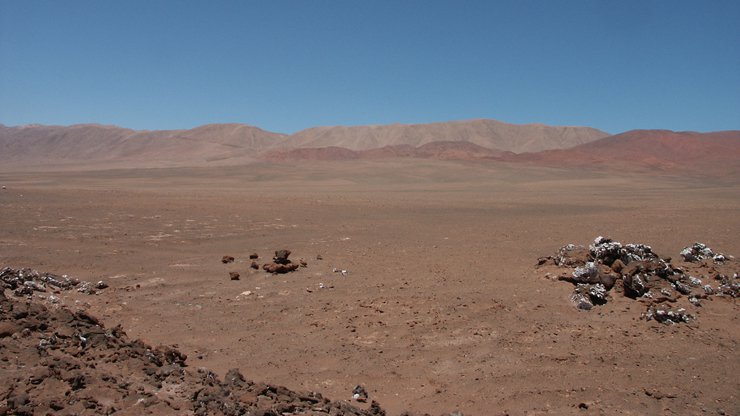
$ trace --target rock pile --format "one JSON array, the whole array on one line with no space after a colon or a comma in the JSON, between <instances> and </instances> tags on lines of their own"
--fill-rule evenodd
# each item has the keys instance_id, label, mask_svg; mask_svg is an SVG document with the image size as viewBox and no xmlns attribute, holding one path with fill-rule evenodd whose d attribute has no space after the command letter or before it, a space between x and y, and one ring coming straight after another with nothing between
<instances>
[{"instance_id":1,"label":"rock pile","mask_svg":"<svg viewBox=\"0 0 740 416\"><path fill-rule=\"evenodd\" d=\"M721 263L727 260L727 256L720 253L714 253L712 249L701 243L697 242L691 246L684 248L680 253L681 257L688 262L698 262L710 258L716 263Z\"/></svg>"},{"instance_id":2,"label":"rock pile","mask_svg":"<svg viewBox=\"0 0 740 416\"><path fill-rule=\"evenodd\" d=\"M35 270L27 268L21 269L13 269L8 266L0 270L0 282L4 288L12 290L15 296L31 296L35 293L45 293L49 292L56 293L63 291L75 289L82 293L93 295L99 291L109 287L105 282L101 281L94 283L71 278L66 275L58 275L50 273L41 273Z\"/></svg>"},{"instance_id":3,"label":"rock pile","mask_svg":"<svg viewBox=\"0 0 740 416\"><path fill-rule=\"evenodd\" d=\"M738 278L738 268L733 257L715 253L704 244L697 243L681 251L681 256L687 263L681 267L673 266L670 258L662 258L652 251L650 246L643 244L625 244L600 236L587 248L579 245L569 244L560 248L556 255L540 258L538 266L552 265L573 268L572 273L560 273L558 280L567 281L575 285L571 300L578 309L590 310L596 305L603 305L608 301L612 290L632 299L638 299L647 303L647 312L642 316L646 319L666 323L688 322L694 317L683 308L672 309L666 305L685 297L692 307L701 307L701 300L713 296L737 297L740 292L740 282ZM712 280L717 286L710 285Z\"/></svg>"},{"instance_id":4,"label":"rock pile","mask_svg":"<svg viewBox=\"0 0 740 416\"><path fill-rule=\"evenodd\" d=\"M282 274L294 271L303 264L295 263L288 259L292 251L283 249L275 251L275 255L271 263L266 263L261 267L267 272L275 274Z\"/></svg>"},{"instance_id":5,"label":"rock pile","mask_svg":"<svg viewBox=\"0 0 740 416\"><path fill-rule=\"evenodd\" d=\"M283 387L249 381L237 370L230 370L223 381L207 369L189 369L186 364L186 356L173 347L152 347L139 340L130 340L120 327L106 328L94 317L84 312L73 312L65 308L48 309L40 304L6 297L3 287L0 291L0 414L28 415L37 414L133 414L266 415L299 414L326 415L386 415L377 403L372 403L368 410L359 409L343 401L330 401L318 393L298 393Z\"/></svg>"}]
</instances>

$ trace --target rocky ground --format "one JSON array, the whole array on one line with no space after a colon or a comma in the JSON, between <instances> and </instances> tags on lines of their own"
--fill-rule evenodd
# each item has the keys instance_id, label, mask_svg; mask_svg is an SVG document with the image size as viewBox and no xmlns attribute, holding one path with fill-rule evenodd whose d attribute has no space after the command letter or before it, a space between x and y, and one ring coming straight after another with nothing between
<instances>
[{"instance_id":1,"label":"rocky ground","mask_svg":"<svg viewBox=\"0 0 740 416\"><path fill-rule=\"evenodd\" d=\"M236 369L229 370L223 380L207 368L188 368L186 355L173 347L148 345L142 341L130 339L120 326L106 328L98 319L83 311L72 311L65 307L43 305L41 299L24 292L22 288L33 287L38 291L69 289L74 281L47 273L5 268L1 274L5 286L14 286L16 296L6 296L4 286L0 290L0 415L32 415L36 414L89 415L191 414L200 415L336 415L379 416L387 414L375 400L361 408L342 401L332 401L315 392L299 393L283 387L248 380ZM357 403L365 403L368 395L363 386L356 386L353 392Z\"/></svg>"}]
</instances>

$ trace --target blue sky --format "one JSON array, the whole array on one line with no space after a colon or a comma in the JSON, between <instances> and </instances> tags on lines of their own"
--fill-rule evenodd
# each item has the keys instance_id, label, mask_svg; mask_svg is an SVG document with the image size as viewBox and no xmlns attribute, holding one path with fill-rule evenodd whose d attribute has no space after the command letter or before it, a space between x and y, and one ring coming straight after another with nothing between
<instances>
[{"instance_id":1,"label":"blue sky","mask_svg":"<svg viewBox=\"0 0 740 416\"><path fill-rule=\"evenodd\" d=\"M478 118L491 118L514 123L537 122L556 125L588 125L614 133L636 128L659 128L703 131L740 129L740 1L546 1L369 1L70 1L0 0L0 122L6 125L100 123L143 129L187 128L214 122L241 122L284 133L320 125L345 125L428 122Z\"/></svg>"}]
</instances>

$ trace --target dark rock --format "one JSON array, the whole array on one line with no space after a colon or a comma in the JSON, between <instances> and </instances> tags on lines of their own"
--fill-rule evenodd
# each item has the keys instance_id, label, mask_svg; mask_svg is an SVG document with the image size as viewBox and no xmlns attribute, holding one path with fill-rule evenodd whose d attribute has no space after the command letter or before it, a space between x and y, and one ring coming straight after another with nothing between
<instances>
[{"instance_id":1,"label":"dark rock","mask_svg":"<svg viewBox=\"0 0 740 416\"><path fill-rule=\"evenodd\" d=\"M289 264L290 262L291 261L287 258L290 256L291 252L290 250L282 249L283 250L279 250L275 251L275 255L273 259L274 263L281 264Z\"/></svg>"},{"instance_id":2,"label":"dark rock","mask_svg":"<svg viewBox=\"0 0 740 416\"><path fill-rule=\"evenodd\" d=\"M624 291L625 295L632 298L636 298L642 296L648 292L648 288L644 276L637 273L633 275L626 275L623 277Z\"/></svg>"},{"instance_id":3,"label":"dark rock","mask_svg":"<svg viewBox=\"0 0 740 416\"><path fill-rule=\"evenodd\" d=\"M256 253L253 253L249 255L249 259L253 259L252 260L260 258L258 257L260 256Z\"/></svg>"},{"instance_id":4,"label":"dark rock","mask_svg":"<svg viewBox=\"0 0 740 416\"><path fill-rule=\"evenodd\" d=\"M594 241L589 247L589 251L591 256L594 260L606 265L609 266L616 260L621 258L622 254L622 247L621 243L613 241L611 238L599 236Z\"/></svg>"},{"instance_id":5,"label":"dark rock","mask_svg":"<svg viewBox=\"0 0 740 416\"><path fill-rule=\"evenodd\" d=\"M251 268L257 270L259 269L259 266L257 262L256 261L252 261L250 265Z\"/></svg>"},{"instance_id":6,"label":"dark rock","mask_svg":"<svg viewBox=\"0 0 740 416\"><path fill-rule=\"evenodd\" d=\"M689 295L692 291L691 287L681 282L677 281L673 283L674 286L677 291L684 295Z\"/></svg>"},{"instance_id":7,"label":"dark rock","mask_svg":"<svg viewBox=\"0 0 740 416\"><path fill-rule=\"evenodd\" d=\"M356 385L352 392L353 396L353 400L354 399L358 401L363 402L367 400L369 396L368 393L365 388L361 385Z\"/></svg>"},{"instance_id":8,"label":"dark rock","mask_svg":"<svg viewBox=\"0 0 740 416\"><path fill-rule=\"evenodd\" d=\"M240 276L241 275L237 272L229 272L230 279L233 280L239 280Z\"/></svg>"},{"instance_id":9,"label":"dark rock","mask_svg":"<svg viewBox=\"0 0 740 416\"><path fill-rule=\"evenodd\" d=\"M226 255L222 257L222 263L226 264L231 263L235 261L235 257Z\"/></svg>"}]
</instances>

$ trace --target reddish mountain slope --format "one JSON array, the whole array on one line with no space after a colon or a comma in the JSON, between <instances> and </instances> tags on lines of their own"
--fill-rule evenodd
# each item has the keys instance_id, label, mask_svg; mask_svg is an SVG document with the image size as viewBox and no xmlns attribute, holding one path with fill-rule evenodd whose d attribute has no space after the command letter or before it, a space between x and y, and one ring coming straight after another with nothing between
<instances>
[{"instance_id":1,"label":"reddish mountain slope","mask_svg":"<svg viewBox=\"0 0 740 416\"><path fill-rule=\"evenodd\" d=\"M657 170L678 169L691 169L720 168L740 165L740 131L725 131L708 133L686 132L676 132L665 130L633 130L568 149L518 155L512 158L513 161L526 161L539 164L554 165L634 165Z\"/></svg>"}]
</instances>

